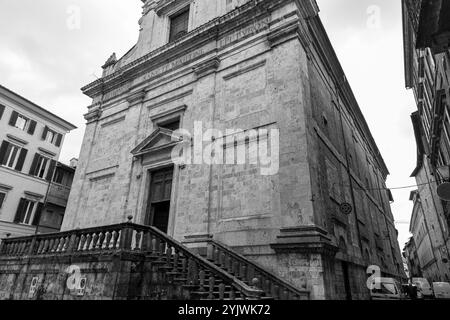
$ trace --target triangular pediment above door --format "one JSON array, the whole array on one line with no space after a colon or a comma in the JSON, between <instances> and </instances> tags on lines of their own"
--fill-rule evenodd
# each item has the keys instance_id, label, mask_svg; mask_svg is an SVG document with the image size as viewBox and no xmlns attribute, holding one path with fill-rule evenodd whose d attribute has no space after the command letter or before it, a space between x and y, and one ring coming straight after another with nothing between
<instances>
[{"instance_id":1,"label":"triangular pediment above door","mask_svg":"<svg viewBox=\"0 0 450 320\"><path fill-rule=\"evenodd\" d=\"M176 137L173 137L173 131L163 128L159 128L153 132L150 136L145 139L135 148L131 152L135 157L142 155L158 151L165 149L171 148L180 142L180 139Z\"/></svg>"}]
</instances>

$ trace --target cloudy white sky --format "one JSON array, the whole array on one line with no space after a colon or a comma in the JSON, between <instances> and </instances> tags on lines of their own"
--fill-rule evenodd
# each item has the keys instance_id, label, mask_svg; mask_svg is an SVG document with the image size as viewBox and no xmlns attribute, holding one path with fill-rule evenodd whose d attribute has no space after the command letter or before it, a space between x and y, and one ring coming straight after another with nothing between
<instances>
[{"instance_id":1,"label":"cloudy white sky","mask_svg":"<svg viewBox=\"0 0 450 320\"><path fill-rule=\"evenodd\" d=\"M78 156L84 132L83 115L91 100L81 94L80 88L101 75L101 66L113 51L122 56L136 41L138 34L138 22L141 12L141 0L0 0L0 83L80 127L67 137L61 157L63 162ZM415 184L415 180L408 178L415 166L416 152L411 122L409 117L415 108L412 93L405 90L403 76L402 28L400 0L318 0L322 19L375 139L391 173L388 182L390 188ZM402 248L409 236L408 227L412 206L408 199L411 189L393 191L395 202L392 207L400 233L399 240ZM79 23L75 18L79 12Z\"/></svg>"}]
</instances>

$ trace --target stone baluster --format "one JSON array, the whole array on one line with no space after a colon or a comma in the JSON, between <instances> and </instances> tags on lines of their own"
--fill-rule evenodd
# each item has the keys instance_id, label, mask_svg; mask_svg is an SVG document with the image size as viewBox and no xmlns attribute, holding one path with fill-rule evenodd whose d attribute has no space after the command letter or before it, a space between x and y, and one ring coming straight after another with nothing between
<instances>
[{"instance_id":1,"label":"stone baluster","mask_svg":"<svg viewBox=\"0 0 450 320\"><path fill-rule=\"evenodd\" d=\"M243 280L244 281L248 281L247 276L247 266L245 264L241 264L240 267L239 274L239 278Z\"/></svg>"},{"instance_id":2,"label":"stone baluster","mask_svg":"<svg viewBox=\"0 0 450 320\"><path fill-rule=\"evenodd\" d=\"M137 251L141 250L141 239L142 235L140 231L135 231L134 240L134 245L132 245L132 249L135 251Z\"/></svg>"},{"instance_id":3,"label":"stone baluster","mask_svg":"<svg viewBox=\"0 0 450 320\"><path fill-rule=\"evenodd\" d=\"M42 254L44 248L45 240L41 239L42 240L39 240L38 244L38 248L37 253L38 255Z\"/></svg>"},{"instance_id":4,"label":"stone baluster","mask_svg":"<svg viewBox=\"0 0 450 320\"><path fill-rule=\"evenodd\" d=\"M81 236L78 236L77 232L76 231L72 233L68 238L67 248L65 249L66 253L71 253L79 250L79 243L81 240Z\"/></svg>"},{"instance_id":5,"label":"stone baluster","mask_svg":"<svg viewBox=\"0 0 450 320\"><path fill-rule=\"evenodd\" d=\"M83 233L83 235L81 235L80 239L79 248L77 248L77 251L83 251L84 249L84 248L86 241L86 237Z\"/></svg>"},{"instance_id":6,"label":"stone baluster","mask_svg":"<svg viewBox=\"0 0 450 320\"><path fill-rule=\"evenodd\" d=\"M152 253L156 255L159 255L159 239L156 237L155 236L152 240Z\"/></svg>"},{"instance_id":7,"label":"stone baluster","mask_svg":"<svg viewBox=\"0 0 450 320\"><path fill-rule=\"evenodd\" d=\"M159 251L162 257L165 253L166 245L166 243L160 239L159 247Z\"/></svg>"},{"instance_id":8,"label":"stone baluster","mask_svg":"<svg viewBox=\"0 0 450 320\"><path fill-rule=\"evenodd\" d=\"M174 252L175 250L173 257L173 272L177 272L178 270L179 254L178 250L175 247Z\"/></svg>"},{"instance_id":9,"label":"stone baluster","mask_svg":"<svg viewBox=\"0 0 450 320\"><path fill-rule=\"evenodd\" d=\"M31 241L30 245L28 249L27 255L34 255L35 251L35 247L37 242L36 236L34 236Z\"/></svg>"},{"instance_id":10,"label":"stone baluster","mask_svg":"<svg viewBox=\"0 0 450 320\"><path fill-rule=\"evenodd\" d=\"M225 296L225 284L223 283L222 282L219 286L219 298L220 300L224 300Z\"/></svg>"},{"instance_id":11,"label":"stone baluster","mask_svg":"<svg viewBox=\"0 0 450 320\"><path fill-rule=\"evenodd\" d=\"M274 299L279 299L279 287L273 283L272 282L271 294Z\"/></svg>"},{"instance_id":12,"label":"stone baluster","mask_svg":"<svg viewBox=\"0 0 450 320\"><path fill-rule=\"evenodd\" d=\"M112 250L116 249L117 244L119 239L119 234L118 232L114 230L112 233L111 245L110 249Z\"/></svg>"},{"instance_id":13,"label":"stone baluster","mask_svg":"<svg viewBox=\"0 0 450 320\"><path fill-rule=\"evenodd\" d=\"M253 267L248 265L247 268L247 278L248 282L250 282L254 279L255 271Z\"/></svg>"},{"instance_id":14,"label":"stone baluster","mask_svg":"<svg viewBox=\"0 0 450 320\"><path fill-rule=\"evenodd\" d=\"M91 244L92 243L90 247L90 250L95 250L96 248L96 247L98 240L98 235L96 231L95 234L94 232L92 236L92 240Z\"/></svg>"},{"instance_id":15,"label":"stone baluster","mask_svg":"<svg viewBox=\"0 0 450 320\"><path fill-rule=\"evenodd\" d=\"M42 253L44 254L48 252L49 244L49 240L47 239L45 239L43 248Z\"/></svg>"},{"instance_id":16,"label":"stone baluster","mask_svg":"<svg viewBox=\"0 0 450 320\"><path fill-rule=\"evenodd\" d=\"M170 265L170 263L172 255L172 248L168 243L167 245L166 252L166 256L167 264Z\"/></svg>"},{"instance_id":17,"label":"stone baluster","mask_svg":"<svg viewBox=\"0 0 450 320\"><path fill-rule=\"evenodd\" d=\"M102 250L105 237L105 233L104 232L100 232L98 242L96 246L96 250Z\"/></svg>"},{"instance_id":18,"label":"stone baluster","mask_svg":"<svg viewBox=\"0 0 450 320\"><path fill-rule=\"evenodd\" d=\"M105 249L108 250L109 250L111 245L112 233L108 231L107 231L105 235Z\"/></svg>"},{"instance_id":19,"label":"stone baluster","mask_svg":"<svg viewBox=\"0 0 450 320\"><path fill-rule=\"evenodd\" d=\"M147 241L148 245L147 250L152 254L154 254L155 250L154 242L155 238L155 236L150 232L148 232L148 237Z\"/></svg>"},{"instance_id":20,"label":"stone baluster","mask_svg":"<svg viewBox=\"0 0 450 320\"><path fill-rule=\"evenodd\" d=\"M210 261L214 261L214 245L210 243L207 246L207 259Z\"/></svg>"},{"instance_id":21,"label":"stone baluster","mask_svg":"<svg viewBox=\"0 0 450 320\"><path fill-rule=\"evenodd\" d=\"M92 234L89 233L86 237L86 242L85 251L89 251L92 243Z\"/></svg>"},{"instance_id":22,"label":"stone baluster","mask_svg":"<svg viewBox=\"0 0 450 320\"><path fill-rule=\"evenodd\" d=\"M202 292L206 291L205 290L205 272L203 269L201 272L200 270L199 277L200 287L199 291Z\"/></svg>"},{"instance_id":23,"label":"stone baluster","mask_svg":"<svg viewBox=\"0 0 450 320\"><path fill-rule=\"evenodd\" d=\"M214 262L215 264L219 264L220 256L220 252L219 248L215 247L214 248Z\"/></svg>"},{"instance_id":24,"label":"stone baluster","mask_svg":"<svg viewBox=\"0 0 450 320\"><path fill-rule=\"evenodd\" d=\"M209 293L208 298L209 300L213 300L214 299L215 279L212 275L209 279Z\"/></svg>"},{"instance_id":25,"label":"stone baluster","mask_svg":"<svg viewBox=\"0 0 450 320\"><path fill-rule=\"evenodd\" d=\"M182 271L181 271L183 274L187 274L187 259L183 257L182 260Z\"/></svg>"}]
</instances>

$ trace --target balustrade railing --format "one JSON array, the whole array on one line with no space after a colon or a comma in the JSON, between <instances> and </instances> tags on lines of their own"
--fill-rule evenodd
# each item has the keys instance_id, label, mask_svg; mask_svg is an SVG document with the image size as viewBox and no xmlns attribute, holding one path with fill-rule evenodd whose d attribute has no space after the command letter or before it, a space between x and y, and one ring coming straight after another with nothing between
<instances>
[{"instance_id":1,"label":"balustrade railing","mask_svg":"<svg viewBox=\"0 0 450 320\"><path fill-rule=\"evenodd\" d=\"M271 273L239 254L217 241L211 239L208 243L207 250L207 259L244 282L253 285L265 292L266 296L270 296L274 299L292 300L309 299L309 291L305 290L299 290L294 286Z\"/></svg>"},{"instance_id":2,"label":"balustrade railing","mask_svg":"<svg viewBox=\"0 0 450 320\"><path fill-rule=\"evenodd\" d=\"M208 299L233 299L237 297L244 299L259 299L263 293L260 289L253 287L230 274L212 262L191 252L188 248L154 227L137 225L130 223L124 223L110 226L93 228L57 233L7 239L3 239L0 248L0 257L13 258L31 256L91 254L125 251L144 254L154 261L154 265L167 274L170 281L176 281L199 298Z\"/></svg>"}]
</instances>

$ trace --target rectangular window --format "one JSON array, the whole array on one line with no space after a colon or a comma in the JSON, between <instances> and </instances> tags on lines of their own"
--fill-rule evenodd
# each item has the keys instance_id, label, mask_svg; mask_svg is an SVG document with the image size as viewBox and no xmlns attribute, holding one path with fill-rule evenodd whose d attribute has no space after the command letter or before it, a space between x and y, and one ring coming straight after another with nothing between
<instances>
[{"instance_id":1,"label":"rectangular window","mask_svg":"<svg viewBox=\"0 0 450 320\"><path fill-rule=\"evenodd\" d=\"M47 135L45 139L45 141L50 143L53 144L55 143L56 137L56 133L50 130L48 130Z\"/></svg>"},{"instance_id":2,"label":"rectangular window","mask_svg":"<svg viewBox=\"0 0 450 320\"><path fill-rule=\"evenodd\" d=\"M37 164L36 172L36 176L40 178L44 178L46 173L48 162L49 164L49 159L41 156L38 161Z\"/></svg>"},{"instance_id":3,"label":"rectangular window","mask_svg":"<svg viewBox=\"0 0 450 320\"><path fill-rule=\"evenodd\" d=\"M5 193L0 192L0 209L2 208L6 195Z\"/></svg>"},{"instance_id":4,"label":"rectangular window","mask_svg":"<svg viewBox=\"0 0 450 320\"><path fill-rule=\"evenodd\" d=\"M6 167L13 168L16 166L19 158L19 155L21 148L15 145L11 144L9 144L7 149L5 159L6 159L5 164Z\"/></svg>"},{"instance_id":5,"label":"rectangular window","mask_svg":"<svg viewBox=\"0 0 450 320\"><path fill-rule=\"evenodd\" d=\"M63 171L59 169L58 171L58 168L55 172L55 173L53 181L54 182L58 184L62 184L64 175L64 172Z\"/></svg>"},{"instance_id":6,"label":"rectangular window","mask_svg":"<svg viewBox=\"0 0 450 320\"><path fill-rule=\"evenodd\" d=\"M58 147L61 145L63 135L56 132L57 131L52 130L46 126L44 129L42 136L42 140L43 140L54 145Z\"/></svg>"},{"instance_id":7,"label":"rectangular window","mask_svg":"<svg viewBox=\"0 0 450 320\"><path fill-rule=\"evenodd\" d=\"M170 18L170 29L169 42L171 42L175 41L186 34L187 34L188 30L189 18L189 13L190 11L188 6L186 9L181 12L176 14Z\"/></svg>"},{"instance_id":8,"label":"rectangular window","mask_svg":"<svg viewBox=\"0 0 450 320\"><path fill-rule=\"evenodd\" d=\"M37 208L36 203L30 200L25 199L21 199L19 205L18 209L16 214L15 223L31 225L33 221L36 209Z\"/></svg>"}]
</instances>

